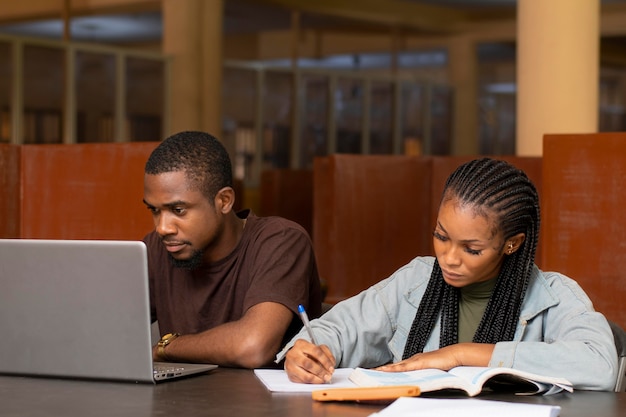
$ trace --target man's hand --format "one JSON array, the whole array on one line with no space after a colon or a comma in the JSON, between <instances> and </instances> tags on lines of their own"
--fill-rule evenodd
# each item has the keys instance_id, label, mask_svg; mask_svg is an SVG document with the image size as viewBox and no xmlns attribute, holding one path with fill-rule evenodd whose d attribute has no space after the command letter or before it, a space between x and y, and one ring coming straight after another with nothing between
<instances>
[{"instance_id":1,"label":"man's hand","mask_svg":"<svg viewBox=\"0 0 626 417\"><path fill-rule=\"evenodd\" d=\"M318 384L330 382L335 366L335 359L327 346L323 345L318 346L302 339L298 339L290 350L286 353L284 368L289 378L292 382Z\"/></svg>"}]
</instances>

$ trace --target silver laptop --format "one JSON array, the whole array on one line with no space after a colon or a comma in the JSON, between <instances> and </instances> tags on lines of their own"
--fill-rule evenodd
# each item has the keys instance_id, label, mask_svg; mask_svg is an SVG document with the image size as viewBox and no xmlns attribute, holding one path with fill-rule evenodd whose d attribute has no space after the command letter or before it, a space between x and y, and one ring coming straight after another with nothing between
<instances>
[{"instance_id":1,"label":"silver laptop","mask_svg":"<svg viewBox=\"0 0 626 417\"><path fill-rule=\"evenodd\" d=\"M216 365L165 363L153 364L146 247L142 241L0 239L0 374L77 378L137 382L155 382L215 369Z\"/></svg>"}]
</instances>

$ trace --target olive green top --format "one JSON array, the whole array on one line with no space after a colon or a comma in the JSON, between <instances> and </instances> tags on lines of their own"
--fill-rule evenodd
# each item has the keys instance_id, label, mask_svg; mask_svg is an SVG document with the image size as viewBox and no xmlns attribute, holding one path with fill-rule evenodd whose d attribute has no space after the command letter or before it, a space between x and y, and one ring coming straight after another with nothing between
<instances>
[{"instance_id":1,"label":"olive green top","mask_svg":"<svg viewBox=\"0 0 626 417\"><path fill-rule=\"evenodd\" d=\"M459 318L458 343L468 342L472 342L475 333L481 320L496 283L497 279L491 279L487 281L471 284L461 288L461 296L459 306Z\"/></svg>"}]
</instances>

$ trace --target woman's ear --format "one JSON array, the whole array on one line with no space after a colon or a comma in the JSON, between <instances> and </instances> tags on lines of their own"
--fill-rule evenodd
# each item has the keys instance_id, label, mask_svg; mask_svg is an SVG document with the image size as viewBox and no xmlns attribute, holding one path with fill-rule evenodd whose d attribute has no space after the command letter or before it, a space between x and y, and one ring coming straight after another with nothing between
<instances>
[{"instance_id":1,"label":"woman's ear","mask_svg":"<svg viewBox=\"0 0 626 417\"><path fill-rule=\"evenodd\" d=\"M523 233L518 233L505 241L504 252L505 254L510 255L517 251L521 245L522 245L525 240L525 234Z\"/></svg>"},{"instance_id":2,"label":"woman's ear","mask_svg":"<svg viewBox=\"0 0 626 417\"><path fill-rule=\"evenodd\" d=\"M225 214L231 211L233 207L235 200L235 193L232 187L225 187L220 189L216 195L215 200L215 206L221 213Z\"/></svg>"}]
</instances>

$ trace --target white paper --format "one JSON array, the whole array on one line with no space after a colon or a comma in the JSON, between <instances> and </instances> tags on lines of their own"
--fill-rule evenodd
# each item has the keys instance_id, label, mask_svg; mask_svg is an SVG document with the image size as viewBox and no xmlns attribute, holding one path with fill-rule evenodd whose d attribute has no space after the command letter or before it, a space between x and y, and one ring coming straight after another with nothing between
<instances>
[{"instance_id":1,"label":"white paper","mask_svg":"<svg viewBox=\"0 0 626 417\"><path fill-rule=\"evenodd\" d=\"M559 417L561 407L549 405L506 402L502 401L483 400L474 398L464 399L450 399L407 397L401 397L379 412L373 413L370 417L445 417L530 417Z\"/></svg>"},{"instance_id":2,"label":"white paper","mask_svg":"<svg viewBox=\"0 0 626 417\"><path fill-rule=\"evenodd\" d=\"M285 371L278 369L255 369L254 372L258 379L261 380L268 390L275 392L312 392L316 390L331 388L337 388L356 387L356 385L348 379L349 376L353 370L352 368L340 368L335 370L331 382L326 384L311 384L295 383L290 381Z\"/></svg>"}]
</instances>

